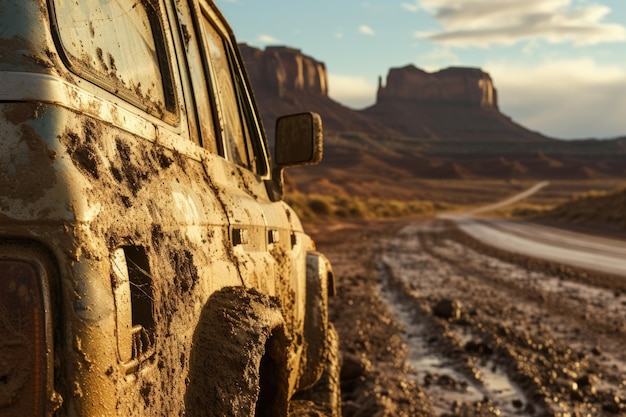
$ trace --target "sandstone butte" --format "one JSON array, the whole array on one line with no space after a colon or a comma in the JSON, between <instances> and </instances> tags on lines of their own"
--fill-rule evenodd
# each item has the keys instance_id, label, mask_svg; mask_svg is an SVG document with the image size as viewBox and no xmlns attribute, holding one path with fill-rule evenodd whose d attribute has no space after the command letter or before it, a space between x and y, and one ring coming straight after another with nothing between
<instances>
[{"instance_id":1,"label":"sandstone butte","mask_svg":"<svg viewBox=\"0 0 626 417\"><path fill-rule=\"evenodd\" d=\"M449 141L496 141L505 142L516 141L533 142L550 140L541 135L519 126L498 110L497 93L490 75L477 68L448 68L435 73L428 73L412 65L401 68L392 68L388 73L385 85L380 77L376 103L371 107L361 110L352 110L328 98L328 78L325 64L293 48L281 46L267 47L264 51L241 43L240 48L254 89L261 105L261 112L268 130L272 129L275 118L282 114L309 110L319 112L329 129L337 131L361 131L371 133L398 133L413 137Z\"/></svg>"}]
</instances>

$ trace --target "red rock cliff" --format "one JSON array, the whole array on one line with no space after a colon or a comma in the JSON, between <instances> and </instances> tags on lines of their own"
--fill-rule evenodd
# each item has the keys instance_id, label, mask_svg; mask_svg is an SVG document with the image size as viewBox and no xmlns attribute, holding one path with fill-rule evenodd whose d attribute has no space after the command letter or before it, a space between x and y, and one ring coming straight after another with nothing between
<instances>
[{"instance_id":1,"label":"red rock cliff","mask_svg":"<svg viewBox=\"0 0 626 417\"><path fill-rule=\"evenodd\" d=\"M328 89L327 84L327 74L325 64L303 54L298 49L280 46L268 47L263 51L245 44L240 44L239 46L246 65L249 77L255 89L278 96L283 98L287 93L300 92L327 96Z\"/></svg>"},{"instance_id":2,"label":"red rock cliff","mask_svg":"<svg viewBox=\"0 0 626 417\"><path fill-rule=\"evenodd\" d=\"M382 86L382 79L379 83L377 102L408 100L424 103L457 104L475 107L492 108L497 109L497 94L490 76L481 70L473 68L449 68L433 73L428 73L412 65L401 68L394 68L389 71L387 78L386 86Z\"/></svg>"}]
</instances>

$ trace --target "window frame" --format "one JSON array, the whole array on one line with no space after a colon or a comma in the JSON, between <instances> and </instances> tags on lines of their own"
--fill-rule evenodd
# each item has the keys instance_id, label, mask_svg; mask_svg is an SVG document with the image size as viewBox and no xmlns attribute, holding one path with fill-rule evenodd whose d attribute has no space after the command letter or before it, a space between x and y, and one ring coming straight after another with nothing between
<instances>
[{"instance_id":1,"label":"window frame","mask_svg":"<svg viewBox=\"0 0 626 417\"><path fill-rule=\"evenodd\" d=\"M220 13L205 1L199 1L194 9L195 13L194 19L204 62L207 82L211 85L208 92L215 112L215 128L219 149L219 154L232 163L260 177L267 177L269 173L269 160L265 143L265 136L255 102L252 98L250 85L241 64L241 58L237 49L233 46L234 38ZM249 161L252 158L252 167L239 164L228 154L228 145L224 133L224 117L217 84L218 80L211 58L203 20L213 28L221 39L228 63L230 78L232 82L242 130L244 134L245 145Z\"/></svg>"}]
</instances>

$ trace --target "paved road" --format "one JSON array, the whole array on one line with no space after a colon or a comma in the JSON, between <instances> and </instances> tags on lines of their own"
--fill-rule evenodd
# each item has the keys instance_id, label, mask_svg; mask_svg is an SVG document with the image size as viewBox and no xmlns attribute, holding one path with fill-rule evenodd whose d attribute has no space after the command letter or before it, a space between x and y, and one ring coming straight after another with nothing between
<instances>
[{"instance_id":1,"label":"paved road","mask_svg":"<svg viewBox=\"0 0 626 417\"><path fill-rule=\"evenodd\" d=\"M549 184L540 183L523 193L499 203L459 214L448 214L440 216L455 222L459 228L469 235L487 244L509 252L521 254L599 272L612 274L626 277L626 241L599 237L536 224L535 223L513 220L478 218L477 214L496 209L528 197Z\"/></svg>"}]
</instances>

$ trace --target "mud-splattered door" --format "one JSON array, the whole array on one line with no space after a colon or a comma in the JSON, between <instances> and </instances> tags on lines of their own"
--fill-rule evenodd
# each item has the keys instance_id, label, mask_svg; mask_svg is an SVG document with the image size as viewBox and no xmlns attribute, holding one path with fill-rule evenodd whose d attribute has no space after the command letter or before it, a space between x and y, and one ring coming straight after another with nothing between
<instances>
[{"instance_id":1,"label":"mud-splattered door","mask_svg":"<svg viewBox=\"0 0 626 417\"><path fill-rule=\"evenodd\" d=\"M200 2L200 7L196 10L193 25L197 37L190 37L189 44L196 42L201 53L202 75L191 76L197 102L203 102L198 105L198 122L204 147L218 154L205 158L205 168L229 220L230 249L244 285L256 288L268 294L274 294L276 270L275 258L270 255L268 248L270 240L276 237L275 227L269 227L266 213L274 204L270 202L264 182L269 169L260 126L228 33L212 7L204 2Z\"/></svg>"}]
</instances>

